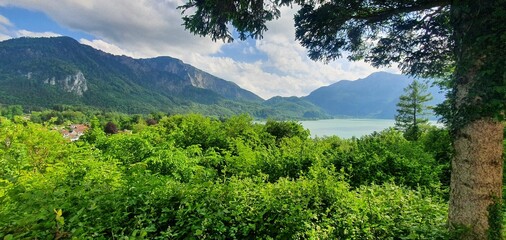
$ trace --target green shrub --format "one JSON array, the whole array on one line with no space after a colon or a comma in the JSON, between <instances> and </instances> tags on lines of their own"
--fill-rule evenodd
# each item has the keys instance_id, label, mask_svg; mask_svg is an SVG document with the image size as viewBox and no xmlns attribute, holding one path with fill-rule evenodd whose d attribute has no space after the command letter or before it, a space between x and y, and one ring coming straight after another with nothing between
<instances>
[{"instance_id":1,"label":"green shrub","mask_svg":"<svg viewBox=\"0 0 506 240\"><path fill-rule=\"evenodd\" d=\"M252 123L250 118L242 116L220 121L196 115L162 118L158 124L145 127L132 134L122 133L108 136L93 128L100 125L94 119L90 133L78 142L67 142L55 131L46 126L19 119L12 121L0 117L0 238L29 239L249 239L447 239L446 226L447 205L438 191L441 163L434 157L444 153L444 140L439 143L434 140L446 135L442 132L427 133L419 142L408 142L397 131L387 131L358 139L344 140L336 137L312 139L295 123L270 123L269 127Z\"/></svg>"},{"instance_id":2,"label":"green shrub","mask_svg":"<svg viewBox=\"0 0 506 240\"><path fill-rule=\"evenodd\" d=\"M275 137L278 142L282 140L280 139L287 138L298 137L301 139L307 139L310 135L308 130L304 129L302 125L296 122L290 121L276 121L268 120L265 124L265 131Z\"/></svg>"},{"instance_id":3,"label":"green shrub","mask_svg":"<svg viewBox=\"0 0 506 240\"><path fill-rule=\"evenodd\" d=\"M97 146L102 150L104 158L110 158L118 160L125 164L131 164L143 161L152 155L153 148L147 140L142 138L138 135L126 134L116 134L108 137L107 140Z\"/></svg>"},{"instance_id":4,"label":"green shrub","mask_svg":"<svg viewBox=\"0 0 506 240\"><path fill-rule=\"evenodd\" d=\"M426 152L418 143L409 141L404 138L400 132L393 130L387 130L382 132L363 137L359 139L353 139L350 143L340 144L345 146L336 148L334 152L330 151L326 152L332 164L338 169L342 169L348 175L348 181L352 186L356 187L373 183L379 184L390 182L415 188L419 186L423 186L431 188L439 185L439 178L441 170L441 166L437 163L430 153Z\"/></svg>"}]
</instances>

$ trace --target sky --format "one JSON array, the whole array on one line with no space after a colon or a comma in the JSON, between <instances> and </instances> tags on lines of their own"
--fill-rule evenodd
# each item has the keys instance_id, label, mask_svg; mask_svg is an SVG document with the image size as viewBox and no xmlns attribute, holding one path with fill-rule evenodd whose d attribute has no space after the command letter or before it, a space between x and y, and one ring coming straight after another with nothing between
<instances>
[{"instance_id":1,"label":"sky","mask_svg":"<svg viewBox=\"0 0 506 240\"><path fill-rule=\"evenodd\" d=\"M36 37L69 36L82 43L112 54L129 56L135 58L147 58L161 56L174 57L216 76L235 83L265 99L275 96L305 96L319 87L326 86L341 80L353 80L366 77L376 71L400 72L396 67L377 69L364 62L351 62L344 58L326 64L310 60L307 56L307 51L295 39L293 16L297 9L286 7L281 9L282 18L268 23L268 30L261 40L249 39L245 41L236 40L232 43L214 42L209 38L196 36L186 31L182 25L181 12L176 8L184 3L184 0L62 0L0 0L0 41L21 37Z\"/></svg>"}]
</instances>

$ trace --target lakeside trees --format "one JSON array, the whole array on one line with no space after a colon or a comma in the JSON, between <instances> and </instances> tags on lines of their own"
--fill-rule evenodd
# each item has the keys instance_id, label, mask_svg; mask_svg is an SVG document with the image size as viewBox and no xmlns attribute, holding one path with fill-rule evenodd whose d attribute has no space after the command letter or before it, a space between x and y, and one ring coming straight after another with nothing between
<instances>
[{"instance_id":1,"label":"lakeside trees","mask_svg":"<svg viewBox=\"0 0 506 240\"><path fill-rule=\"evenodd\" d=\"M365 59L377 67L397 63L404 73L424 77L449 77L447 84L451 90L446 108L441 108L451 128L455 153L452 166L452 177L449 218L450 228L454 229L465 225L469 230L462 234L461 239L485 239L488 235L500 237L501 227L488 221L493 214L489 209L497 209L502 195L503 149L503 126L501 121L505 119L506 97L504 66L506 59L506 0L486 0L482 1L462 0L384 1L380 0L366 1L345 0L337 1L274 0L269 2L246 0L206 0L202 1L188 0L182 7L185 27L191 32L218 40L233 41L233 31L243 40L249 37L260 39L267 29L266 22L280 17L279 7L297 4L301 7L295 18L296 37L308 50L309 57L315 60L329 61L342 56L343 51L350 52L349 60Z\"/></svg>"}]
</instances>

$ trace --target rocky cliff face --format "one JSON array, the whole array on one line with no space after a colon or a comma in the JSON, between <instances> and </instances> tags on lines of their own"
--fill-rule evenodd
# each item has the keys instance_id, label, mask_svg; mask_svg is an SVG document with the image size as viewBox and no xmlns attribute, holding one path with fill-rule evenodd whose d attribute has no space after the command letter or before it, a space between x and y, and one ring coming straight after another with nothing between
<instances>
[{"instance_id":1,"label":"rocky cliff face","mask_svg":"<svg viewBox=\"0 0 506 240\"><path fill-rule=\"evenodd\" d=\"M252 93L239 87L239 86L232 82L221 79L188 64L183 63L181 60L168 57L157 57L159 58L145 59L142 61L151 68L164 72L173 74L184 80L184 84L189 84L194 87L210 90L228 99L235 100L243 100L257 102L264 101L260 97Z\"/></svg>"},{"instance_id":2,"label":"rocky cliff face","mask_svg":"<svg viewBox=\"0 0 506 240\"><path fill-rule=\"evenodd\" d=\"M67 76L63 81L63 88L65 91L74 93L77 95L82 96L84 92L86 92L88 89L86 80L82 72L80 71L74 75Z\"/></svg>"},{"instance_id":3,"label":"rocky cliff face","mask_svg":"<svg viewBox=\"0 0 506 240\"><path fill-rule=\"evenodd\" d=\"M87 91L88 90L87 81L84 75L80 70L76 74L72 75L68 75L61 79L57 79L56 77L47 78L44 80L44 84L48 84L48 85L61 87L63 91L70 93L72 93L78 96L83 96L83 93ZM32 75L33 74L29 73L29 79L31 79Z\"/></svg>"}]
</instances>

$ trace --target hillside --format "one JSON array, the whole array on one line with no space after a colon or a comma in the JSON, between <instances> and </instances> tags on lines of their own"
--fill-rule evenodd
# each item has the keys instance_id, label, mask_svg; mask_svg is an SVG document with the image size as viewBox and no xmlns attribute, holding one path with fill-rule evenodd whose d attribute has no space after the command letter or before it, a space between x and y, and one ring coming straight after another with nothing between
<instances>
[{"instance_id":1,"label":"hillside","mask_svg":"<svg viewBox=\"0 0 506 240\"><path fill-rule=\"evenodd\" d=\"M132 113L154 111L183 112L208 107L212 109L218 109L229 101L243 103L247 106L254 103L258 104L264 101L253 93L239 87L235 83L218 78L173 58L167 57L162 57L150 59L134 59L129 57L112 55L81 44L71 38L64 37L54 38L24 38L8 40L0 43L0 103L7 104L16 104L33 107L49 107L56 104L83 105Z\"/></svg>"},{"instance_id":2,"label":"hillside","mask_svg":"<svg viewBox=\"0 0 506 240\"><path fill-rule=\"evenodd\" d=\"M301 98L295 97L281 97L277 96L265 101L262 105L266 107L263 110L257 113L258 116L264 118L269 118L269 116L278 116L282 119L294 119L294 116L302 116L303 119L315 119L330 118L331 116L324 111L324 110L310 102Z\"/></svg>"},{"instance_id":3,"label":"hillside","mask_svg":"<svg viewBox=\"0 0 506 240\"><path fill-rule=\"evenodd\" d=\"M381 72L377 72L363 79L359 79L354 81L342 80L328 86L319 88L302 99L304 99L323 109L329 114L333 116L342 117L374 118L393 118L396 113L396 106L399 96L403 94L403 90L413 79L404 75ZM428 105L436 105L444 100L444 94L440 93L438 87L433 87L428 90L435 97Z\"/></svg>"}]
</instances>

